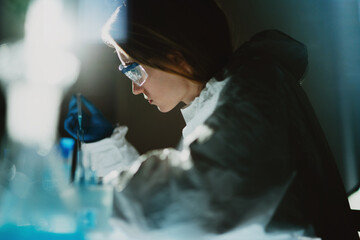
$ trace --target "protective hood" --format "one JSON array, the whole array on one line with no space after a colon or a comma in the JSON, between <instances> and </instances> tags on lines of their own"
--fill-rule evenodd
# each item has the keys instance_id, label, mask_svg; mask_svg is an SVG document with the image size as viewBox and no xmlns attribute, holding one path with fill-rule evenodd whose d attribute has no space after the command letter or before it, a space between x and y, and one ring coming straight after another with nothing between
<instances>
[{"instance_id":1,"label":"protective hood","mask_svg":"<svg viewBox=\"0 0 360 240\"><path fill-rule=\"evenodd\" d=\"M302 78L306 70L308 62L308 58L306 46L300 42L277 30L266 30L253 36L250 41L246 42L236 50L228 66L227 70L238 68L240 64L251 59L255 59L267 57L280 63L290 73L298 80Z\"/></svg>"}]
</instances>

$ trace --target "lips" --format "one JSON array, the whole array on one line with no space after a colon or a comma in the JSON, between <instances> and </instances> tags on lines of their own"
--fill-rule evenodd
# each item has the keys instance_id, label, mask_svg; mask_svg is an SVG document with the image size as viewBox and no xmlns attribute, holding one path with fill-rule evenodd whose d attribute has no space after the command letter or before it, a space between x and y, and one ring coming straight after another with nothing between
<instances>
[{"instance_id":1,"label":"lips","mask_svg":"<svg viewBox=\"0 0 360 240\"><path fill-rule=\"evenodd\" d=\"M147 97L144 93L143 95L144 97L151 105L153 102L153 100L149 99L148 96Z\"/></svg>"}]
</instances>

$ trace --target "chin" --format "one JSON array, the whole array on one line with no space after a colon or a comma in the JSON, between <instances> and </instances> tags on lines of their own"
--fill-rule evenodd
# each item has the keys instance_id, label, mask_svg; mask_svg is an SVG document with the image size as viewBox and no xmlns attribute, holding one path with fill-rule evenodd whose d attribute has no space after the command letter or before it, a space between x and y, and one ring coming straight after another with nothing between
<instances>
[{"instance_id":1,"label":"chin","mask_svg":"<svg viewBox=\"0 0 360 240\"><path fill-rule=\"evenodd\" d=\"M158 110L163 113L166 113L172 110L173 108L166 107L168 108L164 107L157 106Z\"/></svg>"}]
</instances>

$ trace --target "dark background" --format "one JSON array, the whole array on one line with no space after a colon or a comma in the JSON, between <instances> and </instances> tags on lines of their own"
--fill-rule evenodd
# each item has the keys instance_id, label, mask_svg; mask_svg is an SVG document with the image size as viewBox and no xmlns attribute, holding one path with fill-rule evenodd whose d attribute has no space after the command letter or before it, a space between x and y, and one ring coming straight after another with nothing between
<instances>
[{"instance_id":1,"label":"dark background","mask_svg":"<svg viewBox=\"0 0 360 240\"><path fill-rule=\"evenodd\" d=\"M360 67L360 45L359 2L354 0L218 0L229 17L234 34L234 43L238 46L257 32L269 28L281 30L307 45L309 54L309 68L303 85L313 105L333 151L346 186L349 191L359 183L360 173ZM62 124L70 97L73 93L80 92L96 105L111 122L129 126L127 138L142 153L152 149L176 146L181 136L181 130L185 125L178 108L166 114L159 112L156 107L150 105L140 96L132 95L130 81L122 76L117 69L119 62L113 50L102 43L99 33L99 29L113 10L118 0L63 0L69 15L77 28L76 35L77 40L72 49L81 62L81 70L77 81L64 96L58 129L59 137L67 136ZM0 44L16 41L24 37L24 19L29 0L0 0ZM4 116L5 106L0 104L1 116Z\"/></svg>"}]
</instances>

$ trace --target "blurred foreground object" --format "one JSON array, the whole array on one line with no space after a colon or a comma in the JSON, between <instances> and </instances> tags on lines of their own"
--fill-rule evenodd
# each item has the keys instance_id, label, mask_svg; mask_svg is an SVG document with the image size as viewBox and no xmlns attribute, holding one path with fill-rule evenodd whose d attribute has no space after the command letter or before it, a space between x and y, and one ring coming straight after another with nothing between
<instances>
[{"instance_id":1,"label":"blurred foreground object","mask_svg":"<svg viewBox=\"0 0 360 240\"><path fill-rule=\"evenodd\" d=\"M14 43L0 45L0 78L6 93L8 114L6 120L7 132L11 140L29 146L48 146L55 142L58 120L59 108L64 92L76 81L80 68L80 64L77 58L67 50L71 43L71 30L65 22L63 11L62 1L58 0L37 0L32 2L26 17L25 30L25 39Z\"/></svg>"},{"instance_id":2,"label":"blurred foreground object","mask_svg":"<svg viewBox=\"0 0 360 240\"><path fill-rule=\"evenodd\" d=\"M80 61L69 51L72 37L70 24L67 23L62 0L32 0L26 18L24 39L14 43L5 43L0 46L0 81L6 96L7 108L6 129L9 140L4 144L5 149L1 149L0 174L0 239L83 239L87 232L105 230L107 219L111 215L112 197L112 188L105 186L73 186L69 184L69 156L73 146L67 146L62 140L58 148L57 129L60 105L64 94L76 81L80 70Z\"/></svg>"}]
</instances>

